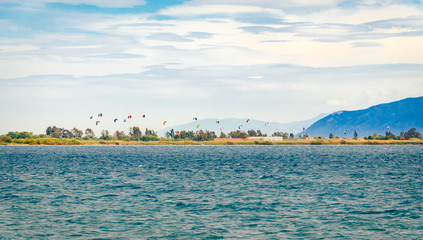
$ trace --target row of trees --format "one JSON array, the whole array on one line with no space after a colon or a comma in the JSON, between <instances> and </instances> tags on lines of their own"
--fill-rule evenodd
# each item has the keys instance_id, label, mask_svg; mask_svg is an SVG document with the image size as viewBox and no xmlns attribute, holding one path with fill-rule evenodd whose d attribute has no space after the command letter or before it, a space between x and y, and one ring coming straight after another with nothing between
<instances>
[{"instance_id":1,"label":"row of trees","mask_svg":"<svg viewBox=\"0 0 423 240\"><path fill-rule=\"evenodd\" d=\"M187 131L185 130L179 131L170 130L164 134L166 138L172 138L176 140L180 139L184 139L198 141L206 141L214 139L218 137L214 131L204 131L202 130L194 132L195 131ZM238 130L236 131L232 131L227 134L223 132L220 133L219 138L240 138L245 139L249 137L267 137L267 134L263 134L260 130L254 131L256 130L249 130L246 132ZM276 132L271 135L274 137L282 137L285 139L294 139L294 134L292 133Z\"/></svg>"},{"instance_id":2,"label":"row of trees","mask_svg":"<svg viewBox=\"0 0 423 240\"><path fill-rule=\"evenodd\" d=\"M158 140L157 133L154 131L146 128L143 135L141 128L135 126L130 128L128 134L123 131L116 131L112 136L108 130L102 130L99 139L106 140L116 139L119 140L133 140L138 141L142 140L145 141ZM74 128L72 130L68 130L63 128L58 128L55 126L52 127L50 125L46 130L46 135L51 137L58 138L75 138L88 140L86 139L92 139L96 138L94 131L90 128L88 128L84 131ZM85 136L83 137L84 132Z\"/></svg>"},{"instance_id":3,"label":"row of trees","mask_svg":"<svg viewBox=\"0 0 423 240\"><path fill-rule=\"evenodd\" d=\"M408 140L412 138L422 138L422 134L415 129L417 128L412 128L406 132L401 132L400 135L396 135L389 131L386 132L385 135L379 135L375 133L366 137L363 138L366 140ZM329 135L329 139L334 139L334 138L338 139L340 137L333 135L335 134L330 133ZM359 135L355 130L354 133L354 138L357 139Z\"/></svg>"},{"instance_id":4,"label":"row of trees","mask_svg":"<svg viewBox=\"0 0 423 240\"><path fill-rule=\"evenodd\" d=\"M9 132L6 136L11 139L42 138L46 136L56 138L71 138L88 140L89 139L97 139L93 130L88 128L84 131L74 128L70 130L63 128L54 127L49 126L46 130L46 134L35 135L30 132ZM155 131L146 128L144 132L137 126L135 126L130 128L127 134L123 131L116 131L112 136L108 130L102 130L98 139L106 140L110 140L114 139L119 140L148 141L155 141L159 139ZM165 137L177 140L184 140L205 141L212 140L218 137L214 131L205 131L201 130L196 132L192 131L177 131L171 130L165 133ZM374 134L363 138L367 140L407 140L413 138L422 138L422 134L415 129L417 128L413 128L405 132L401 132L398 136L388 131L386 132L385 136ZM219 138L240 138L245 139L249 137L267 137L267 134L263 134L260 130L249 130L246 132L238 130L239 131L232 131L227 134L223 132L220 133ZM274 132L271 137L281 137L284 139L294 139L294 133L278 132ZM304 139L310 136L306 133L299 136L300 139ZM331 133L330 132L329 139L340 138ZM358 133L354 130L354 138L358 138Z\"/></svg>"},{"instance_id":5,"label":"row of trees","mask_svg":"<svg viewBox=\"0 0 423 240\"><path fill-rule=\"evenodd\" d=\"M208 141L217 138L217 137L214 131L204 131L202 130L194 132L195 131L184 131L186 130L180 131L175 131L171 130L165 133L166 138L172 138L176 140L180 140L178 139L185 140L204 141Z\"/></svg>"},{"instance_id":6,"label":"row of trees","mask_svg":"<svg viewBox=\"0 0 423 240\"><path fill-rule=\"evenodd\" d=\"M417 138L421 139L422 138L422 134L415 129L417 128L412 128L406 132L401 132L400 135L396 135L389 131L388 130L385 134L385 136L381 135L377 135L375 132L374 134L367 137L364 137L364 139L371 140L408 140L413 138Z\"/></svg>"}]
</instances>

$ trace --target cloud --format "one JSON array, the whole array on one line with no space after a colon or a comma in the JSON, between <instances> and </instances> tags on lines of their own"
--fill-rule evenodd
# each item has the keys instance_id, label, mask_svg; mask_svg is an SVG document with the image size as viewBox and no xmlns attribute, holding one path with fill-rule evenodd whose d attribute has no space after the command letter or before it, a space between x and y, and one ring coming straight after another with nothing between
<instances>
[{"instance_id":1,"label":"cloud","mask_svg":"<svg viewBox=\"0 0 423 240\"><path fill-rule=\"evenodd\" d=\"M163 9L158 12L158 14L163 15L174 17L181 19L192 19L193 17L200 18L216 18L214 17L223 18L229 18L232 16L237 16L241 18L242 14L249 13L247 14L255 13L268 14L273 15L278 14L282 11L275 9L264 9L260 7L254 6L250 6L245 4L241 5L234 5L230 3L214 4L207 5L205 4L197 4L190 2L186 4L180 6L176 6Z\"/></svg>"},{"instance_id":2,"label":"cloud","mask_svg":"<svg viewBox=\"0 0 423 240\"><path fill-rule=\"evenodd\" d=\"M422 10L414 5L404 5L382 4L377 5L352 7L348 8L329 8L318 11L302 12L293 12L285 15L285 19L290 22L305 22L318 24L333 23L352 25L364 24L371 22L383 21L388 19L407 18L415 16L419 16L423 14Z\"/></svg>"},{"instance_id":3,"label":"cloud","mask_svg":"<svg viewBox=\"0 0 423 240\"><path fill-rule=\"evenodd\" d=\"M277 8L281 9L288 8L313 8L320 7L318 8L335 7L339 3L343 1L337 0L296 0L274 1L248 0L194 0L187 3L187 5L194 5L198 6L205 5L217 5L222 4L235 5L254 6L264 8Z\"/></svg>"},{"instance_id":4,"label":"cloud","mask_svg":"<svg viewBox=\"0 0 423 240\"><path fill-rule=\"evenodd\" d=\"M214 35L213 33L203 32L189 32L189 34L185 36L188 38L207 39L210 39Z\"/></svg>"},{"instance_id":5,"label":"cloud","mask_svg":"<svg viewBox=\"0 0 423 240\"><path fill-rule=\"evenodd\" d=\"M103 58L116 59L120 59L137 58L142 58L146 56L139 54L121 53L108 53L110 54L96 55L90 57L95 58Z\"/></svg>"},{"instance_id":6,"label":"cloud","mask_svg":"<svg viewBox=\"0 0 423 240\"><path fill-rule=\"evenodd\" d=\"M342 106L342 107L354 105L354 102L352 102L348 100L342 99L343 100L335 99L329 99L331 100L327 100L327 104L333 106Z\"/></svg>"},{"instance_id":7,"label":"cloud","mask_svg":"<svg viewBox=\"0 0 423 240\"><path fill-rule=\"evenodd\" d=\"M149 39L156 40L174 42L191 42L192 40L176 34L172 33L156 33L149 36L148 37Z\"/></svg>"},{"instance_id":8,"label":"cloud","mask_svg":"<svg viewBox=\"0 0 423 240\"><path fill-rule=\"evenodd\" d=\"M31 6L44 4L51 3L57 3L73 5L89 5L96 6L104 8L131 8L131 7L144 5L146 4L145 0L34 0L30 1L24 3L26 4L19 3L19 4L24 5L29 5ZM16 1L6 0L0 0L0 3L16 3Z\"/></svg>"},{"instance_id":9,"label":"cloud","mask_svg":"<svg viewBox=\"0 0 423 240\"><path fill-rule=\"evenodd\" d=\"M382 45L376 42L353 42L355 43L351 43L352 47L378 47L382 46Z\"/></svg>"}]
</instances>

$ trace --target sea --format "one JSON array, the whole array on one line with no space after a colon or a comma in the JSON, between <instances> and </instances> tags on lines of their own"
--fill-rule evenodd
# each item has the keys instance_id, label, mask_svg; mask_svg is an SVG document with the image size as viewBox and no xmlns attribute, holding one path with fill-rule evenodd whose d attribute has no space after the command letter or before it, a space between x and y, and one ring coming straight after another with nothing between
<instances>
[{"instance_id":1,"label":"sea","mask_svg":"<svg viewBox=\"0 0 423 240\"><path fill-rule=\"evenodd\" d=\"M373 146L367 145L354 146L340 145L336 146L0 146L0 239L423 239L423 146L413 145L396 146L384 145Z\"/></svg>"}]
</instances>

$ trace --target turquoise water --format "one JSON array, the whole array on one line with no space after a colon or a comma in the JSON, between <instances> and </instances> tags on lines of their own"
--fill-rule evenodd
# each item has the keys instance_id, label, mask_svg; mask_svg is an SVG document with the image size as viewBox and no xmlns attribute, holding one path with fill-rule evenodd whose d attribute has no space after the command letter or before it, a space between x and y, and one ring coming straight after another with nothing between
<instances>
[{"instance_id":1,"label":"turquoise water","mask_svg":"<svg viewBox=\"0 0 423 240\"><path fill-rule=\"evenodd\" d=\"M270 239L423 239L423 146L115 146L0 146L0 239Z\"/></svg>"}]
</instances>

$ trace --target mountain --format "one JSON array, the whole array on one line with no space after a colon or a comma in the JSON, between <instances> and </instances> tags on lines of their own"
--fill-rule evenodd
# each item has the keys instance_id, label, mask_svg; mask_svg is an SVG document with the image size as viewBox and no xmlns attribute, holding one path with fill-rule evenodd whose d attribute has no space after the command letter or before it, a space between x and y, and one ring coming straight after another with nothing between
<instances>
[{"instance_id":1,"label":"mountain","mask_svg":"<svg viewBox=\"0 0 423 240\"><path fill-rule=\"evenodd\" d=\"M354 131L357 131L359 137L369 136L375 133L385 135L387 130L391 131L393 134L398 135L402 132L405 132L412 128L416 128L419 132L423 132L423 97L419 97L415 98L408 98L394 102L376 105L366 109L353 111L339 111L331 114L323 118L316 122L307 129L299 134L307 133L310 136L317 136L328 137L330 133L340 137L353 137ZM343 133L347 130L346 134Z\"/></svg>"},{"instance_id":2,"label":"mountain","mask_svg":"<svg viewBox=\"0 0 423 240\"><path fill-rule=\"evenodd\" d=\"M284 123L268 122L260 120L250 119L247 124L247 119L234 118L218 119L213 118L201 119L197 121L193 121L189 123L181 125L167 127L163 129L161 129L158 133L159 136L164 136L166 132L173 128L175 132L183 130L190 131L204 130L214 131L218 136L220 133L220 128L225 133L239 130L247 132L249 130L260 130L270 136L275 132L280 132L297 133L301 131L303 127L309 126L318 120L327 115L328 114L320 114L314 118L307 120L288 123ZM200 126L197 129L197 124ZM220 123L216 123L217 120Z\"/></svg>"}]
</instances>

